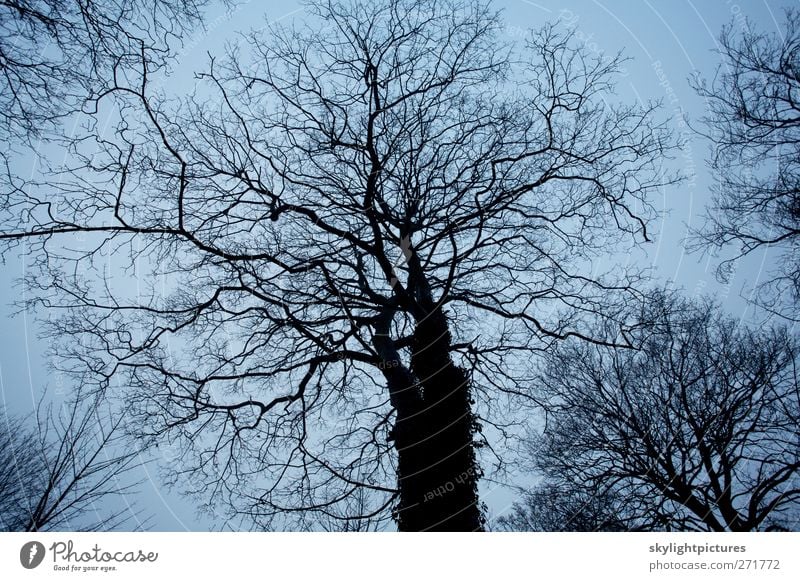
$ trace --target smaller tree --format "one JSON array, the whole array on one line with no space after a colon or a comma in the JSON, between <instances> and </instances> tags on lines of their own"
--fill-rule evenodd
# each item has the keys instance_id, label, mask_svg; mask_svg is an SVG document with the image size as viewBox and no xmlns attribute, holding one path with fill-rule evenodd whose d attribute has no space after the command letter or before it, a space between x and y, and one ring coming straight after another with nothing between
<instances>
[{"instance_id":1,"label":"smaller tree","mask_svg":"<svg viewBox=\"0 0 800 581\"><path fill-rule=\"evenodd\" d=\"M712 153L709 164L717 180L713 190L714 196L703 227L692 233L691 245L696 249L736 248L736 254L719 265L718 276L727 281L736 260L759 249L774 248L782 253L775 270L759 285L758 302L770 310L793 319L800 294L800 160L800 10L786 10L785 31L772 35L759 33L748 22L740 34L732 24L724 28L719 41L722 62L712 82L697 78L692 82L698 94L706 99L708 111L703 120L706 133L712 144Z\"/></svg>"},{"instance_id":2,"label":"smaller tree","mask_svg":"<svg viewBox=\"0 0 800 581\"><path fill-rule=\"evenodd\" d=\"M81 402L80 398L75 398L63 405L57 414L52 407L39 406L32 425L22 418L4 415L0 433L0 530L21 532L28 531L71 530L91 531L123 528L132 519L137 520L137 529L142 526L128 496L137 483L129 474L137 465L138 452L123 447L119 420L109 422L100 415L99 401Z\"/></svg>"},{"instance_id":3,"label":"smaller tree","mask_svg":"<svg viewBox=\"0 0 800 581\"><path fill-rule=\"evenodd\" d=\"M39 454L36 453L35 435L30 432L21 418L5 416L0 433L0 531L25 531L26 513L24 508L29 502L28 495L37 489L40 476L43 470Z\"/></svg>"},{"instance_id":4,"label":"smaller tree","mask_svg":"<svg viewBox=\"0 0 800 581\"><path fill-rule=\"evenodd\" d=\"M738 531L796 528L800 511L800 393L797 374L798 346L785 329L751 330L720 314L717 307L657 293L652 296L639 316L656 323L635 333L640 350L616 349L570 341L552 350L539 376L547 417L545 429L531 447L535 465L545 478L546 488L534 491L507 522L512 524L542 510L555 511L555 515L534 514L534 527L545 528L537 522L565 522L591 514L592 519L576 521L590 529L623 526L627 529ZM618 516L612 521L604 521L611 505Z\"/></svg>"},{"instance_id":5,"label":"smaller tree","mask_svg":"<svg viewBox=\"0 0 800 581\"><path fill-rule=\"evenodd\" d=\"M509 514L501 516L497 521L498 529L511 531L546 532L615 531L623 531L628 529L620 510L620 501L609 492L595 496L584 489L572 486L568 487L551 482L545 482L524 493L522 502L515 503Z\"/></svg>"}]
</instances>

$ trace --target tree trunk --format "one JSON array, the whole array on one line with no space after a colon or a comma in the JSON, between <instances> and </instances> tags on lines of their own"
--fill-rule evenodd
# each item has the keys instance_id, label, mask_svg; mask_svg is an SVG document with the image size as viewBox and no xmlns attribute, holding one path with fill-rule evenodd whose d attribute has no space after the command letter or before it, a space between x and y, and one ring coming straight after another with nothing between
<instances>
[{"instance_id":1,"label":"tree trunk","mask_svg":"<svg viewBox=\"0 0 800 581\"><path fill-rule=\"evenodd\" d=\"M414 394L414 405L408 409L398 410L393 436L399 459L398 479L400 492L400 501L396 515L400 531L483 531L484 520L480 510L477 488L480 472L475 460L473 437L476 424L471 408L470 388L465 373L454 364L449 355L451 337L444 314L437 308L416 325L411 365L414 383L404 388Z\"/></svg>"}]
</instances>

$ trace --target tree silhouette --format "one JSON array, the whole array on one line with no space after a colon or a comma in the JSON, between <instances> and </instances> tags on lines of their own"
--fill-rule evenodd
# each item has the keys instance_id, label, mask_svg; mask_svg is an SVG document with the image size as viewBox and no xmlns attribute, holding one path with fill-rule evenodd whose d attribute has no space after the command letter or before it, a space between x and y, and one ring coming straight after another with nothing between
<instances>
[{"instance_id":1,"label":"tree silhouette","mask_svg":"<svg viewBox=\"0 0 800 581\"><path fill-rule=\"evenodd\" d=\"M224 58L212 59L196 94L176 102L151 91L146 57L99 98L120 108L116 134L92 134L74 143L69 169L11 194L3 209L3 240L9 248L25 241L39 262L29 282L40 302L57 313L51 334L76 374L88 368L101 391L125 384L127 412L145 436L171 441L179 452L174 475L228 516L266 528L306 528L340 522L343 528L384 527L391 516L401 530L481 530L485 525L477 491L481 474L476 449L503 467L494 445L515 435L514 408L530 397L528 362L531 352L567 338L627 345L623 306L636 298L637 271L598 272L591 262L619 244L648 240L649 193L676 179L659 166L674 145L664 124L653 121L654 106L621 105L611 95L619 60L595 56L554 26L546 26L519 44L503 41L500 17L485 4L472 0L376 2L309 2L303 25L274 25L251 35ZM595 318L619 330L612 340L591 335Z\"/></svg>"},{"instance_id":2,"label":"tree silhouette","mask_svg":"<svg viewBox=\"0 0 800 581\"><path fill-rule=\"evenodd\" d=\"M798 344L784 328L751 330L720 314L718 307L655 293L642 315L656 324L635 334L642 349L616 350L574 342L562 344L547 355L548 362L539 379L547 412L546 426L541 436L531 441L531 457L545 478L544 490L554 489L567 499L584 499L585 505L573 501L562 523L566 528L592 522L585 514L608 513L609 500L618 524L627 529L742 531L796 528L800 514L800 392L797 373ZM507 523L525 528L525 522L553 522L537 512L543 504L527 502L515 511Z\"/></svg>"},{"instance_id":3,"label":"tree silhouette","mask_svg":"<svg viewBox=\"0 0 800 581\"><path fill-rule=\"evenodd\" d=\"M501 516L496 520L499 528L506 531L549 532L625 531L629 529L628 519L624 516L625 502L613 497L613 493L606 491L596 494L592 491L573 486L566 488L548 481L523 492L523 500L514 504L509 513Z\"/></svg>"},{"instance_id":4,"label":"tree silhouette","mask_svg":"<svg viewBox=\"0 0 800 581\"><path fill-rule=\"evenodd\" d=\"M129 495L137 483L130 478L130 472L139 465L137 452L132 450L121 432L119 419L111 421L101 416L100 401L95 398L87 400L77 397L67 402L56 412L49 406L40 405L32 425L26 419L4 415L0 433L0 529L7 531L106 530L125 525L138 515ZM113 500L125 496L125 507Z\"/></svg>"},{"instance_id":5,"label":"tree silhouette","mask_svg":"<svg viewBox=\"0 0 800 581\"><path fill-rule=\"evenodd\" d=\"M718 275L726 281L737 259L756 251L774 248L780 252L776 267L759 286L758 302L769 310L792 319L800 293L800 259L797 254L798 234L800 230L800 104L797 96L800 91L800 12L790 8L785 15L785 31L770 36L756 31L751 23L746 22L740 32L734 23L724 28L720 38L720 51L723 61L711 84L696 77L693 83L699 95L706 99L708 113L704 119L705 131L713 146L710 164L716 178L713 202L709 208L703 228L692 233L692 246L703 250L733 247L737 254L719 264Z\"/></svg>"}]
</instances>

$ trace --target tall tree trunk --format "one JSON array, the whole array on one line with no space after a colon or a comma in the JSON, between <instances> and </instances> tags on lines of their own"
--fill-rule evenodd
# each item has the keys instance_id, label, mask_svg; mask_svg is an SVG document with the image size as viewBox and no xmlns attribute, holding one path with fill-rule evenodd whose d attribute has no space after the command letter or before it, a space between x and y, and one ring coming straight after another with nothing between
<instances>
[{"instance_id":1,"label":"tall tree trunk","mask_svg":"<svg viewBox=\"0 0 800 581\"><path fill-rule=\"evenodd\" d=\"M480 510L477 488L480 472L475 460L473 438L476 423L471 410L469 384L463 371L454 365L449 355L450 337L443 314L437 310L418 323L416 328L410 370L403 365L389 338L381 333L375 343L384 360L384 375L388 383L391 402L397 413L392 435L398 455L398 484L400 497L395 515L400 531L483 531L484 521Z\"/></svg>"},{"instance_id":2,"label":"tall tree trunk","mask_svg":"<svg viewBox=\"0 0 800 581\"><path fill-rule=\"evenodd\" d=\"M451 340L446 317L438 306L416 325L411 363L411 369L421 389L422 407L419 417L417 443L403 453L414 458L414 463L422 467L419 477L423 491L422 501L409 518L418 530L445 531L483 531L484 521L480 510L477 487L480 472L475 459L473 438L476 422L471 407L470 385L465 373L453 363L449 353Z\"/></svg>"}]
</instances>

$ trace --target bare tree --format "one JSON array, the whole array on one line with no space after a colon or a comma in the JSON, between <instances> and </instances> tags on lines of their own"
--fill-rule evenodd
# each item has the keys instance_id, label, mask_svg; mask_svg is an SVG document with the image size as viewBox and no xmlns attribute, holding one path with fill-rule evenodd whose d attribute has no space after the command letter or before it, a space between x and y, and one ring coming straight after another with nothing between
<instances>
[{"instance_id":1,"label":"bare tree","mask_svg":"<svg viewBox=\"0 0 800 581\"><path fill-rule=\"evenodd\" d=\"M0 524L5 531L70 530L90 531L111 529L126 526L131 519L138 520L139 513L131 496L137 482L131 479L131 471L139 465L138 456L119 430L120 420L110 421L101 417L98 400L88 401L74 398L55 413L52 406L40 406L32 424L22 418L5 415L0 434ZM142 522L137 522L136 528L141 528Z\"/></svg>"},{"instance_id":2,"label":"bare tree","mask_svg":"<svg viewBox=\"0 0 800 581\"><path fill-rule=\"evenodd\" d=\"M615 350L573 342L562 344L548 355L547 367L540 376L542 395L548 413L546 427L530 451L547 484L578 498L613 499L618 503L617 514L627 529L743 531L797 528L800 516L800 390L797 371L799 351L795 340L782 328L753 330L721 315L717 307L656 293L643 315L657 324L637 332L640 350Z\"/></svg>"},{"instance_id":3,"label":"bare tree","mask_svg":"<svg viewBox=\"0 0 800 581\"><path fill-rule=\"evenodd\" d=\"M43 470L36 448L35 436L27 430L23 421L19 418L6 416L0 435L0 492L0 529L4 531L20 531L25 530L26 518L22 509L28 500L27 496L37 489L38 480Z\"/></svg>"},{"instance_id":4,"label":"bare tree","mask_svg":"<svg viewBox=\"0 0 800 581\"><path fill-rule=\"evenodd\" d=\"M724 28L720 38L722 63L711 83L695 78L694 85L699 95L706 99L708 113L704 119L705 131L713 146L710 164L716 178L714 197L702 229L692 234L694 248L711 249L735 248L736 254L719 265L718 274L725 281L737 259L756 251L774 247L779 253L774 269L759 287L758 301L769 310L794 319L794 311L800 295L800 256L798 250L800 227L800 42L800 12L790 8L785 15L784 30L772 35L757 32L750 22L736 22Z\"/></svg>"},{"instance_id":5,"label":"bare tree","mask_svg":"<svg viewBox=\"0 0 800 581\"><path fill-rule=\"evenodd\" d=\"M499 517L496 524L499 530L535 532L576 532L597 531L612 532L629 530L629 524L623 513L624 502L614 498L612 492L604 491L599 494L594 494L583 488L572 486L566 488L553 483L543 483L523 492L523 500L514 504L509 513Z\"/></svg>"},{"instance_id":6,"label":"bare tree","mask_svg":"<svg viewBox=\"0 0 800 581\"><path fill-rule=\"evenodd\" d=\"M275 25L249 36L224 59L213 59L197 94L177 104L150 92L147 61L100 98L118 104L121 118L116 134L75 141L69 171L14 193L2 208L3 242L11 248L25 239L40 262L30 282L44 306L57 307L51 333L77 373L89 367L100 391L126 384L130 417L151 437L172 439L181 451L175 474L218 509L225 500L232 513L266 529L338 522L344 527L385 527L392 516L401 530L480 530L485 526L478 495L478 449L502 469L496 447L515 434L514 402L530 397L526 361L531 351L566 338L625 344L628 328L618 315L636 294L637 272L617 268L615 276L592 271L592 260L614 247L648 240L649 193L676 178L662 173L661 160L674 147L668 131L652 117L655 106L618 105L611 94L620 59L597 58L552 25L532 33L520 46L502 42L500 17L482 2L473 0L344 2L310 1L304 25ZM602 319L620 331L614 340L592 336L590 319ZM136 277L138 289L111 275L114 267ZM127 264L105 267L110 252Z\"/></svg>"}]
</instances>

